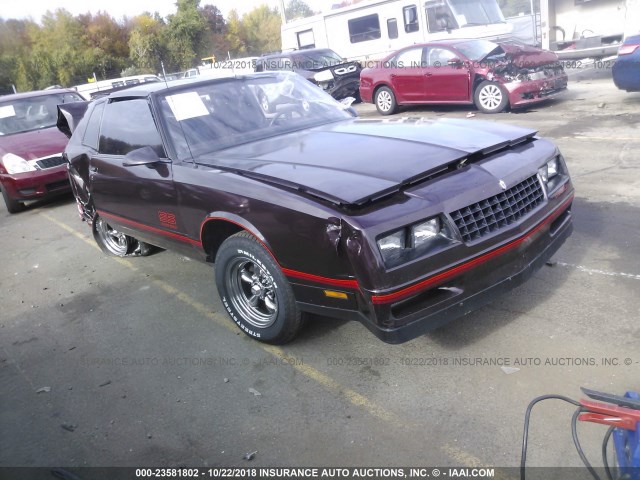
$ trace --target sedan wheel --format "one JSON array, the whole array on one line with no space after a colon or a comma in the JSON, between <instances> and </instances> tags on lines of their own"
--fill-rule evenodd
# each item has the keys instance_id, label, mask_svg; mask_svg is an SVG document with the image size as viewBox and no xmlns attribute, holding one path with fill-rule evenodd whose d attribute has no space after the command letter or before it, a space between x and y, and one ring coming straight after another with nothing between
<instances>
[{"instance_id":1,"label":"sedan wheel","mask_svg":"<svg viewBox=\"0 0 640 480\"><path fill-rule=\"evenodd\" d=\"M116 256L122 257L126 256L129 252L135 240L131 237L123 233L118 231L112 227L101 217L97 217L94 222L94 237L99 246L105 253Z\"/></svg>"},{"instance_id":2,"label":"sedan wheel","mask_svg":"<svg viewBox=\"0 0 640 480\"><path fill-rule=\"evenodd\" d=\"M383 115L389 115L395 113L397 109L397 104L394 93L390 88L386 87L382 87L375 93L375 101L376 107L379 113Z\"/></svg>"},{"instance_id":3,"label":"sedan wheel","mask_svg":"<svg viewBox=\"0 0 640 480\"><path fill-rule=\"evenodd\" d=\"M256 238L247 232L241 232L230 237L223 242L216 255L215 264L216 283L223 304L231 318L245 334L264 342L278 344L286 343L296 336L302 325L302 320L290 285L280 268L271 255Z\"/></svg>"},{"instance_id":4,"label":"sedan wheel","mask_svg":"<svg viewBox=\"0 0 640 480\"><path fill-rule=\"evenodd\" d=\"M476 89L474 97L476 107L485 113L498 113L504 110L508 104L508 98L505 91L499 84L488 81L484 81Z\"/></svg>"}]
</instances>

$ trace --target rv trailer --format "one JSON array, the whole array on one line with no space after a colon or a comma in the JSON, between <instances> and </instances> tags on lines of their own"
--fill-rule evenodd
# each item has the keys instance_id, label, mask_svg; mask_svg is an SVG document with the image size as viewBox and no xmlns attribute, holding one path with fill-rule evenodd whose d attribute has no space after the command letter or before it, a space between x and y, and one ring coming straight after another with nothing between
<instances>
[{"instance_id":1,"label":"rv trailer","mask_svg":"<svg viewBox=\"0 0 640 480\"><path fill-rule=\"evenodd\" d=\"M398 49L412 44L448 38L484 38L494 40L510 37L512 26L506 22L496 0L366 0L358 3L287 23L282 24L282 51L312 48L330 48L349 60L377 60Z\"/></svg>"}]
</instances>

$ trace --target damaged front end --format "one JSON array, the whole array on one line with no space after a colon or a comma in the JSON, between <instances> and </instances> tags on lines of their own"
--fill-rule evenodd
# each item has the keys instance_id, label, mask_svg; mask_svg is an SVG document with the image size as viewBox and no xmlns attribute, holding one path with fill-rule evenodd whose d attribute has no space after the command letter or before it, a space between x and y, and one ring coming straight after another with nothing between
<instances>
[{"instance_id":1,"label":"damaged front end","mask_svg":"<svg viewBox=\"0 0 640 480\"><path fill-rule=\"evenodd\" d=\"M564 71L563 67L552 52L541 51L513 53L503 46L503 49L507 50L503 60L494 66L487 75L487 79L500 82L507 90L509 97L509 102L512 107L516 107L540 101L554 96L567 89L568 77Z\"/></svg>"}]
</instances>

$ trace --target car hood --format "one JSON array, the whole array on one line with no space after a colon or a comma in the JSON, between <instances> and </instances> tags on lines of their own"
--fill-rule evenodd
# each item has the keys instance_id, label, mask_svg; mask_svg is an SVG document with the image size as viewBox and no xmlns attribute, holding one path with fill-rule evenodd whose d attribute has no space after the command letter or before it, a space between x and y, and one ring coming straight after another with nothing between
<instances>
[{"instance_id":1,"label":"car hood","mask_svg":"<svg viewBox=\"0 0 640 480\"><path fill-rule=\"evenodd\" d=\"M532 46L505 43L500 45L500 46L505 55L504 59L519 68L531 68L554 63L558 61L557 55L553 52L537 48Z\"/></svg>"},{"instance_id":2,"label":"car hood","mask_svg":"<svg viewBox=\"0 0 640 480\"><path fill-rule=\"evenodd\" d=\"M53 127L8 135L0 136L0 156L8 153L12 153L28 160L59 154L63 151L69 139L54 126Z\"/></svg>"},{"instance_id":3,"label":"car hood","mask_svg":"<svg viewBox=\"0 0 640 480\"><path fill-rule=\"evenodd\" d=\"M532 130L487 122L449 119L428 120L424 119L401 119L396 121L382 120L355 120L335 123L254 142L197 158L197 162L269 183L298 190L343 205L361 205L392 193L404 187L429 178L457 165L463 160L472 161L494 152L528 140L537 133Z\"/></svg>"}]
</instances>

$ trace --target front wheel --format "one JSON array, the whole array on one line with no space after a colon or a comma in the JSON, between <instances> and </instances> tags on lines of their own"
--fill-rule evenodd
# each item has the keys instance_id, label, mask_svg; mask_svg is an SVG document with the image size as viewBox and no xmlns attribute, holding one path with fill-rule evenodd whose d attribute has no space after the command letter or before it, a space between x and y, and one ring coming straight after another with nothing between
<instances>
[{"instance_id":1,"label":"front wheel","mask_svg":"<svg viewBox=\"0 0 640 480\"><path fill-rule=\"evenodd\" d=\"M124 257L132 250L135 239L117 230L107 223L105 219L100 216L97 216L93 224L93 235L96 242L103 252L113 256Z\"/></svg>"},{"instance_id":2,"label":"front wheel","mask_svg":"<svg viewBox=\"0 0 640 480\"><path fill-rule=\"evenodd\" d=\"M275 344L283 344L292 340L298 333L302 325L301 315L297 307L292 290L286 278L277 264L256 238L246 232L240 232L225 240L218 250L215 261L215 275L217 287L223 304L229 315L245 334L263 342Z\"/></svg>"},{"instance_id":3,"label":"front wheel","mask_svg":"<svg viewBox=\"0 0 640 480\"><path fill-rule=\"evenodd\" d=\"M391 115L397 111L397 102L394 94L392 90L388 87L384 86L377 90L375 94L375 99L374 99L376 107L379 113L383 115Z\"/></svg>"},{"instance_id":4,"label":"front wheel","mask_svg":"<svg viewBox=\"0 0 640 480\"><path fill-rule=\"evenodd\" d=\"M476 107L484 113L492 114L501 112L506 109L509 103L508 97L506 92L502 86L494 82L484 81L479 84L474 93L474 100Z\"/></svg>"},{"instance_id":5,"label":"front wheel","mask_svg":"<svg viewBox=\"0 0 640 480\"><path fill-rule=\"evenodd\" d=\"M11 214L20 213L25 208L23 203L16 200L10 197L4 188L2 188L2 194L7 210Z\"/></svg>"}]
</instances>

